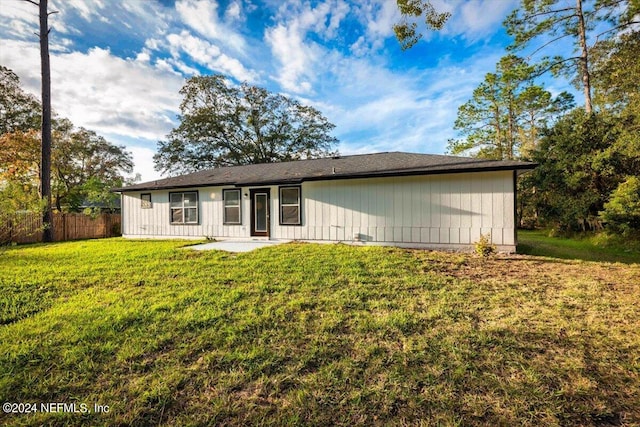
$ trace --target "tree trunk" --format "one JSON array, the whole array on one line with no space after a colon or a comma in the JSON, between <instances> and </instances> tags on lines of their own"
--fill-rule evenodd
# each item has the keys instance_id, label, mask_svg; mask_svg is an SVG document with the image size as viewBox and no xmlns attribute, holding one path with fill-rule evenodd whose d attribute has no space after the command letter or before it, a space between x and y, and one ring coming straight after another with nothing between
<instances>
[{"instance_id":1,"label":"tree trunk","mask_svg":"<svg viewBox=\"0 0 640 427\"><path fill-rule=\"evenodd\" d=\"M40 0L39 5L40 29L41 76L42 82L42 108L41 163L41 196L45 204L45 208L43 216L43 224L44 228L43 237L44 242L53 242L53 225L52 208L51 185L51 106L50 85L50 67L48 35L49 35L48 20L48 0Z\"/></svg>"},{"instance_id":2,"label":"tree trunk","mask_svg":"<svg viewBox=\"0 0 640 427\"><path fill-rule=\"evenodd\" d=\"M583 11L582 8L582 0L576 0L576 12L578 19L578 29L581 52L580 61L580 66L582 77L583 88L585 97L585 110L588 114L592 112L592 107L591 90L588 57L588 48L586 38L586 30Z\"/></svg>"}]
</instances>

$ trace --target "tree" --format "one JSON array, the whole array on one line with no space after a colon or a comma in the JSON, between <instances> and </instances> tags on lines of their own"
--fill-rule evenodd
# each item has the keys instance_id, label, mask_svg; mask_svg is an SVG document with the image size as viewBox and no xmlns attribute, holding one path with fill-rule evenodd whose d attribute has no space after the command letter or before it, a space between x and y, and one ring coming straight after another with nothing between
<instances>
[{"instance_id":1,"label":"tree","mask_svg":"<svg viewBox=\"0 0 640 427\"><path fill-rule=\"evenodd\" d=\"M44 230L43 237L43 242L49 242L53 241L53 229L51 183L51 91L49 44L49 37L50 29L48 25L48 16L57 12L48 12L48 0L39 0L39 2L31 0L23 0L39 7L39 31L41 66L42 121L41 128L41 133L40 192L45 205L43 217Z\"/></svg>"},{"instance_id":2,"label":"tree","mask_svg":"<svg viewBox=\"0 0 640 427\"><path fill-rule=\"evenodd\" d=\"M640 179L636 176L630 176L616 188L612 194L610 200L604 204L604 210L601 214L602 218L612 230L625 234L640 231Z\"/></svg>"},{"instance_id":3,"label":"tree","mask_svg":"<svg viewBox=\"0 0 640 427\"><path fill-rule=\"evenodd\" d=\"M532 160L540 164L535 170L523 177L529 188L537 188L535 194L526 195L540 216L539 220L544 225L550 225L562 231L574 230L579 231L599 229L601 225L599 214L612 193L626 177L639 175L638 163L616 143L620 132L618 118L606 113L596 113L588 114L581 110L574 110L545 132L538 147L532 152Z\"/></svg>"},{"instance_id":4,"label":"tree","mask_svg":"<svg viewBox=\"0 0 640 427\"><path fill-rule=\"evenodd\" d=\"M40 132L34 128L27 131L17 130L12 133L6 133L0 136L0 199L4 201L11 200L11 205L6 204L5 209L10 205L14 208L10 210L5 210L7 214L23 210L29 210L35 206L40 206L38 202L40 196L38 191L40 148Z\"/></svg>"},{"instance_id":5,"label":"tree","mask_svg":"<svg viewBox=\"0 0 640 427\"><path fill-rule=\"evenodd\" d=\"M60 211L63 205L68 206L70 210L75 210L87 201L94 201L111 202L116 195L109 192L110 188L120 186L124 180L123 173L131 173L133 169L132 155L125 151L125 147L113 145L94 132L83 128L73 130L70 121L57 126L53 160L54 168L54 191L56 208Z\"/></svg>"},{"instance_id":6,"label":"tree","mask_svg":"<svg viewBox=\"0 0 640 427\"><path fill-rule=\"evenodd\" d=\"M589 33L595 28L596 23L606 21L613 27L595 37L612 37L619 30L634 23L634 5L625 0L602 0L593 2L593 7L585 8L587 0L575 0L575 6L570 6L560 0L523 0L522 7L513 11L505 21L508 34L515 37L511 50L521 50L538 40L538 44L531 56L565 38L572 38L572 51L559 56L542 58L539 73L551 71L555 74L563 73L567 75L576 76L583 90L585 99L585 111L589 113L593 110L592 95L590 49L587 41Z\"/></svg>"},{"instance_id":7,"label":"tree","mask_svg":"<svg viewBox=\"0 0 640 427\"><path fill-rule=\"evenodd\" d=\"M52 192L52 200L58 211L65 209L75 210L85 201L107 203L113 202L117 196L110 192L110 188L121 186L125 181L124 174L131 173L133 168L132 156L124 147L112 144L94 132L83 128L75 128L69 119L60 119L53 117L52 126L51 184ZM0 135L0 198L10 198L14 201L8 206L13 206L15 211L32 209L43 204L37 202L41 167L41 134L38 123L40 104L38 100L24 92L20 86L18 77L9 69L2 67L0 71L0 112L9 119L2 123L5 127Z\"/></svg>"},{"instance_id":8,"label":"tree","mask_svg":"<svg viewBox=\"0 0 640 427\"><path fill-rule=\"evenodd\" d=\"M418 24L414 22L420 18L424 19L427 28L434 30L440 30L452 14L448 12L438 12L429 0L396 0L398 8L401 14L401 21L393 26L394 33L401 46L402 50L406 50L412 47L422 38L422 34L417 31Z\"/></svg>"},{"instance_id":9,"label":"tree","mask_svg":"<svg viewBox=\"0 0 640 427\"><path fill-rule=\"evenodd\" d=\"M131 173L133 168L132 155L124 147L113 145L94 132L81 128L75 130L69 120L55 120L54 125L52 155L52 191L53 201L58 211L65 209L76 210L86 201L111 202L116 195L109 192L110 188L120 186L124 179L123 173ZM0 181L4 189L10 189L16 210L27 210L38 203L32 199L37 196L40 165L40 137L34 129L27 132L18 131L0 136Z\"/></svg>"},{"instance_id":10,"label":"tree","mask_svg":"<svg viewBox=\"0 0 640 427\"><path fill-rule=\"evenodd\" d=\"M533 84L530 78L533 68L522 59L514 55L507 55L500 60L496 67L496 72L487 74L484 81L474 90L472 98L458 109L458 116L454 126L465 139L449 141L448 151L454 154L469 153L478 157L497 159L513 159L518 157L523 148L529 150L535 146L540 129L551 117L572 107L572 96L564 92L554 99L549 92Z\"/></svg>"},{"instance_id":11,"label":"tree","mask_svg":"<svg viewBox=\"0 0 640 427\"><path fill-rule=\"evenodd\" d=\"M38 101L34 96L23 91L21 87L19 78L12 70L0 65L0 135L20 131L26 132L31 129L39 128L41 123L40 109L40 105Z\"/></svg>"},{"instance_id":12,"label":"tree","mask_svg":"<svg viewBox=\"0 0 640 427\"><path fill-rule=\"evenodd\" d=\"M634 31L620 35L618 38L600 42L592 49L593 67L593 76L596 102L606 108L619 111L630 105L636 107L640 105L640 86L638 82L640 78L640 61L638 61L638 55L640 51L640 31Z\"/></svg>"},{"instance_id":13,"label":"tree","mask_svg":"<svg viewBox=\"0 0 640 427\"><path fill-rule=\"evenodd\" d=\"M231 86L223 75L191 77L180 91L184 98L180 106L180 124L167 135L167 140L158 142L158 152L154 156L156 170L171 174L185 173L203 169L225 166L275 162L332 155L331 149L338 140L329 134L334 127L319 111L282 95L271 93L264 89L244 83L239 86Z\"/></svg>"}]
</instances>

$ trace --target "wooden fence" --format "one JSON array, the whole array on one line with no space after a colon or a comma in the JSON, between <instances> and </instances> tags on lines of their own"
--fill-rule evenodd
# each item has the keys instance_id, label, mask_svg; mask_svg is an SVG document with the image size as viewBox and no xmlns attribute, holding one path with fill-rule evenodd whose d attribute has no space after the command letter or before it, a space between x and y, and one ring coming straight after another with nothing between
<instances>
[{"instance_id":1,"label":"wooden fence","mask_svg":"<svg viewBox=\"0 0 640 427\"><path fill-rule=\"evenodd\" d=\"M53 214L54 241L62 241L82 239L114 237L120 235L121 214L104 213L94 217L79 213ZM43 232L41 215L34 213L19 213L0 223L0 243L29 243L42 242Z\"/></svg>"}]
</instances>

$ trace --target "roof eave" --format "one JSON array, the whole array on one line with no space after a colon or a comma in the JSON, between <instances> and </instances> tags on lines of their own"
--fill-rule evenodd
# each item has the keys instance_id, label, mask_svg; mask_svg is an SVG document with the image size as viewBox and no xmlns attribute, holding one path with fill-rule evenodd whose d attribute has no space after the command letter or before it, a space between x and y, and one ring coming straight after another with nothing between
<instances>
[{"instance_id":1,"label":"roof eave","mask_svg":"<svg viewBox=\"0 0 640 427\"><path fill-rule=\"evenodd\" d=\"M282 179L259 181L203 183L196 184L172 185L162 186L128 187L115 188L110 191L119 193L132 192L181 189L205 187L220 187L224 186L247 187L292 184L298 184L309 181L323 181L353 179L373 178L399 176L411 176L452 174L482 172L509 171L511 170L523 173L538 166L536 163L522 163L517 165L508 165L487 167L485 166L469 167L452 169L442 168L407 170L397 170L366 172L351 174L339 174L325 175L291 179Z\"/></svg>"}]
</instances>

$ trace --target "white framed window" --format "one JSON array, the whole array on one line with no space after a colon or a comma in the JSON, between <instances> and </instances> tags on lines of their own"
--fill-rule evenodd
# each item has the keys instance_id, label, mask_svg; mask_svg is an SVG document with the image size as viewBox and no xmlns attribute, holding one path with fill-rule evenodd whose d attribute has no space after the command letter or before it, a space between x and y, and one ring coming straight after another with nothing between
<instances>
[{"instance_id":1,"label":"white framed window","mask_svg":"<svg viewBox=\"0 0 640 427\"><path fill-rule=\"evenodd\" d=\"M148 209L152 208L152 202L151 193L143 193L140 195L141 203L141 208L144 209Z\"/></svg>"},{"instance_id":2,"label":"white framed window","mask_svg":"<svg viewBox=\"0 0 640 427\"><path fill-rule=\"evenodd\" d=\"M286 187L279 187L280 225L301 225L301 186L288 186Z\"/></svg>"},{"instance_id":3,"label":"white framed window","mask_svg":"<svg viewBox=\"0 0 640 427\"><path fill-rule=\"evenodd\" d=\"M241 224L241 189L224 189L223 192L224 216L224 224L231 224L236 225Z\"/></svg>"},{"instance_id":4,"label":"white framed window","mask_svg":"<svg viewBox=\"0 0 640 427\"><path fill-rule=\"evenodd\" d=\"M191 191L189 192L173 192L169 193L170 205L170 220L171 224L198 224L198 191Z\"/></svg>"}]
</instances>

